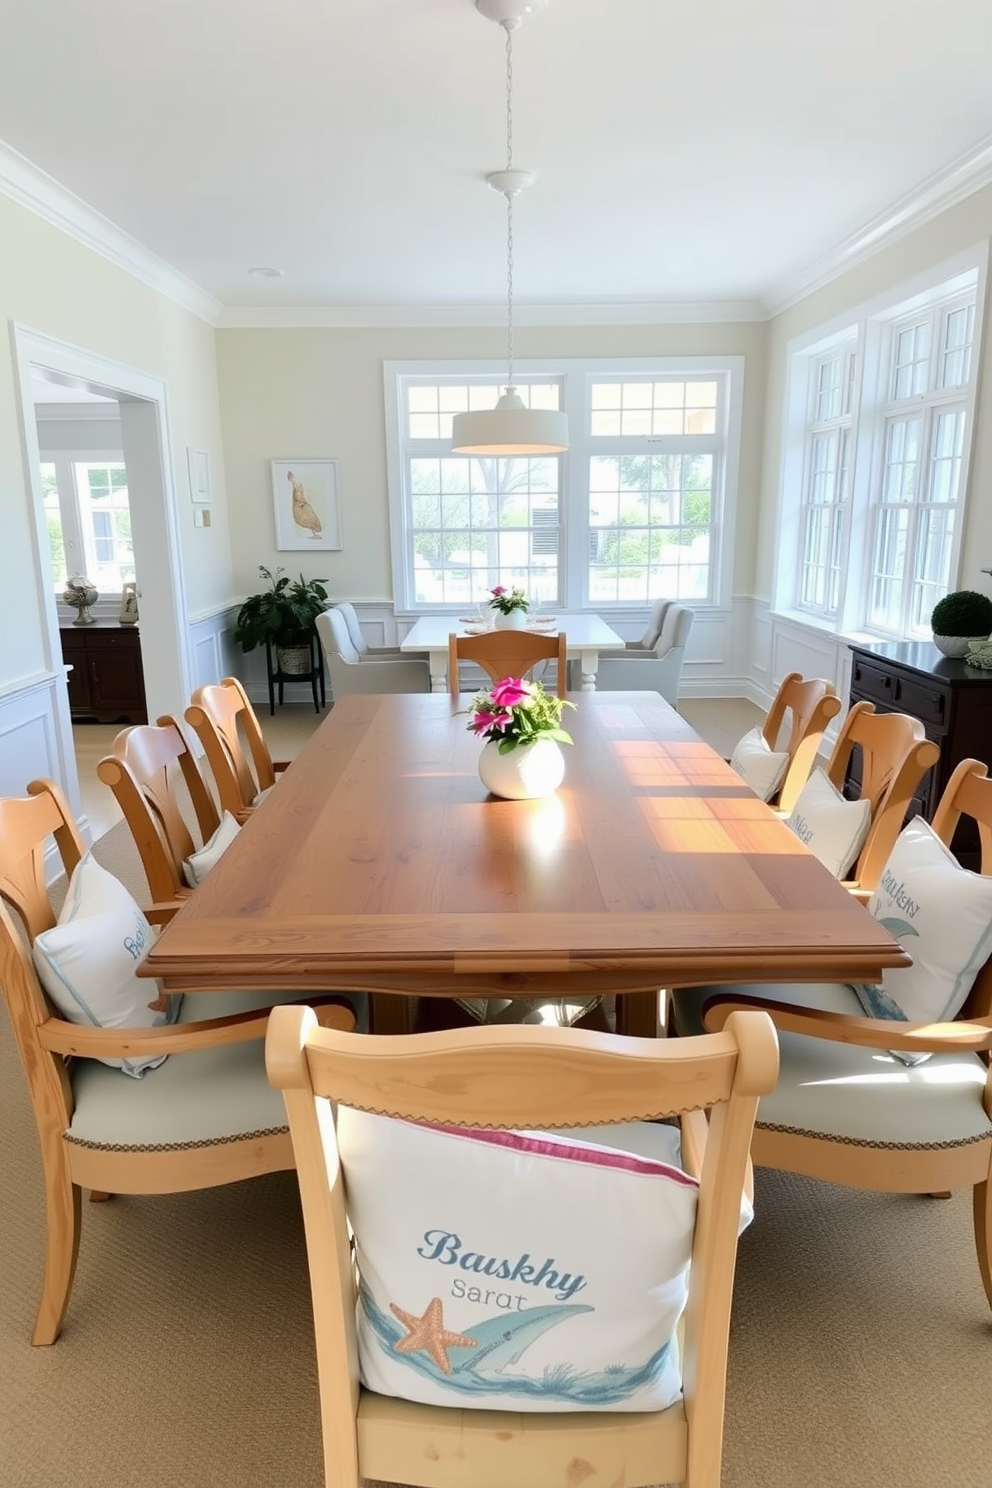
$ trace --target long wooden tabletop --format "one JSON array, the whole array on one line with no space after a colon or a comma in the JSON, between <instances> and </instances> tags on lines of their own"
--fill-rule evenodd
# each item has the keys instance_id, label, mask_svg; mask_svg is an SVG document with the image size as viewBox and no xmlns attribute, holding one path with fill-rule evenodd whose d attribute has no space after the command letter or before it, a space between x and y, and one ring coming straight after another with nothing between
<instances>
[{"instance_id":1,"label":"long wooden tabletop","mask_svg":"<svg viewBox=\"0 0 992 1488\"><path fill-rule=\"evenodd\" d=\"M213 871L158 939L141 969L171 990L245 986L306 991L349 988L435 995L552 995L641 990L719 980L877 980L884 967L907 964L906 953L657 693L574 694L578 707L564 718L575 744L566 748L566 779L555 795L540 801L508 802L488 796L476 771L481 745L466 728L468 699L431 695L348 696L339 701Z\"/></svg>"}]
</instances>

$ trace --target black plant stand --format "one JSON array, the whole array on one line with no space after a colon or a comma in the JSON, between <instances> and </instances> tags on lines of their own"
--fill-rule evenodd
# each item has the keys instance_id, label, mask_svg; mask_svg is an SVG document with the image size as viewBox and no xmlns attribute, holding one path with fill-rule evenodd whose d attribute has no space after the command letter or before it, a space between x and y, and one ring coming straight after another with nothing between
<instances>
[{"instance_id":1,"label":"black plant stand","mask_svg":"<svg viewBox=\"0 0 992 1488\"><path fill-rule=\"evenodd\" d=\"M309 639L310 669L300 673L286 673L279 669L275 650L270 639L266 638L266 658L270 716L275 714L275 689L278 684L278 701L281 707L284 701L284 684L309 682L311 687L316 713L320 712L325 706L325 681L323 651L315 631Z\"/></svg>"}]
</instances>

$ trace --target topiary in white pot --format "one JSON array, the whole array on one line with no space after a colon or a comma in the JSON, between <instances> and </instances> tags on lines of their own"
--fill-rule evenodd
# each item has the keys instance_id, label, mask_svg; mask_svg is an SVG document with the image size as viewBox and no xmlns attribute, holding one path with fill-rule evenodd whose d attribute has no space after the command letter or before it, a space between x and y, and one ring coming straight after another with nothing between
<instances>
[{"instance_id":1,"label":"topiary in white pot","mask_svg":"<svg viewBox=\"0 0 992 1488\"><path fill-rule=\"evenodd\" d=\"M976 591L964 590L950 593L936 603L931 615L931 623L934 645L947 657L965 657L972 642L986 640L992 632L992 599Z\"/></svg>"}]
</instances>

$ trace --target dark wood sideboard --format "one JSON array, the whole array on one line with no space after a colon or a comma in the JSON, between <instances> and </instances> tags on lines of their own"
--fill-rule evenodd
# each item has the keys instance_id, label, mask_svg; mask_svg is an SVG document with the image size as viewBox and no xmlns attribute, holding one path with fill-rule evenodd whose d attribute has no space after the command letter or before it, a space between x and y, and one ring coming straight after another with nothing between
<instances>
[{"instance_id":1,"label":"dark wood sideboard","mask_svg":"<svg viewBox=\"0 0 992 1488\"><path fill-rule=\"evenodd\" d=\"M73 721L132 724L148 722L138 626L122 626L116 620L96 621L86 626L60 626L63 660L71 669L67 675L70 712Z\"/></svg>"},{"instance_id":2,"label":"dark wood sideboard","mask_svg":"<svg viewBox=\"0 0 992 1488\"><path fill-rule=\"evenodd\" d=\"M927 736L939 745L941 753L938 763L924 776L909 815L921 814L929 821L954 767L964 758L972 757L984 761L992 774L992 673L946 657L930 642L902 642L852 645L851 704L867 699L880 711L907 713L923 722ZM980 856L977 832L971 822L962 822L951 846L964 866L978 869ZM856 785L856 774L848 779Z\"/></svg>"}]
</instances>

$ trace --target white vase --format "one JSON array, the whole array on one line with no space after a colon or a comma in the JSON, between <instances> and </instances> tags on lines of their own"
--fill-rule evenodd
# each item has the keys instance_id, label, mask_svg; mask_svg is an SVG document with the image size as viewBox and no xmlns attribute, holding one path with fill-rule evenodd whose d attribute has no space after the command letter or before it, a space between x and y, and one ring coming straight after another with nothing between
<instances>
[{"instance_id":1,"label":"white vase","mask_svg":"<svg viewBox=\"0 0 992 1488\"><path fill-rule=\"evenodd\" d=\"M496 796L511 800L536 799L553 794L564 778L565 762L560 746L555 740L540 737L529 745L516 747L506 753L500 754L498 742L491 740L485 744L479 759L479 774L483 784Z\"/></svg>"},{"instance_id":2,"label":"white vase","mask_svg":"<svg viewBox=\"0 0 992 1488\"><path fill-rule=\"evenodd\" d=\"M497 610L495 616L494 628L502 630L525 630L527 623L527 612L521 609L514 609L508 613L504 613Z\"/></svg>"}]
</instances>

